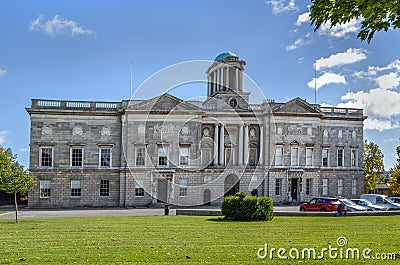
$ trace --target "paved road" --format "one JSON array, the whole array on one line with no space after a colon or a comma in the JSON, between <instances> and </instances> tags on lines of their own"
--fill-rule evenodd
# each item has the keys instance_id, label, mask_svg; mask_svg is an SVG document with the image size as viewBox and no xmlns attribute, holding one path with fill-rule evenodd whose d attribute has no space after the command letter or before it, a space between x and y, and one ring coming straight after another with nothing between
<instances>
[{"instance_id":1,"label":"paved road","mask_svg":"<svg viewBox=\"0 0 400 265\"><path fill-rule=\"evenodd\" d=\"M20 209L18 216L20 219L33 218L66 218L89 217L97 217L120 216L155 216L164 215L164 209L155 208L143 208L145 209L137 208L128 209L122 208L81 208L77 209L56 209L52 210L48 209ZM9 219L15 219L15 212L11 209L7 208L5 209L0 209L0 211L5 212L4 214L0 214L0 220ZM299 210L298 206L278 206L274 207L274 211L285 212L298 212ZM176 213L175 209L170 209L169 214L174 216ZM203 208L209 210L221 210L218 208Z\"/></svg>"}]
</instances>

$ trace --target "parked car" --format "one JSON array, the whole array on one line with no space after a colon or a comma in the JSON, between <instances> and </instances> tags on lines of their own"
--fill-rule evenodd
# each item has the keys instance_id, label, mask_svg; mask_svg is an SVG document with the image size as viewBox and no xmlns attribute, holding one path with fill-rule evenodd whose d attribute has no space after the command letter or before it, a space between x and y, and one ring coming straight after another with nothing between
<instances>
[{"instance_id":1,"label":"parked car","mask_svg":"<svg viewBox=\"0 0 400 265\"><path fill-rule=\"evenodd\" d=\"M394 202L387 197L388 196L377 194L363 194L359 197L362 199L365 199L373 203L374 204L382 206L388 208L388 210L400 210L400 204L398 204Z\"/></svg>"},{"instance_id":2,"label":"parked car","mask_svg":"<svg viewBox=\"0 0 400 265\"><path fill-rule=\"evenodd\" d=\"M358 205L363 206L367 208L371 211L385 211L389 209L383 206L377 205L376 205L369 201L365 199L351 199L351 201Z\"/></svg>"},{"instance_id":3,"label":"parked car","mask_svg":"<svg viewBox=\"0 0 400 265\"><path fill-rule=\"evenodd\" d=\"M392 201L396 203L400 204L400 197L389 197L391 201Z\"/></svg>"},{"instance_id":4,"label":"parked car","mask_svg":"<svg viewBox=\"0 0 400 265\"><path fill-rule=\"evenodd\" d=\"M358 205L351 201L352 200L344 199L339 199L339 201L343 202L345 206L345 211L355 212L358 211L366 211L369 209L365 207L364 206Z\"/></svg>"},{"instance_id":5,"label":"parked car","mask_svg":"<svg viewBox=\"0 0 400 265\"><path fill-rule=\"evenodd\" d=\"M314 198L308 202L302 203L300 206L300 211L317 211L324 212L333 211L337 211L338 205L340 204L337 198L326 198L321 197L317 198Z\"/></svg>"}]
</instances>

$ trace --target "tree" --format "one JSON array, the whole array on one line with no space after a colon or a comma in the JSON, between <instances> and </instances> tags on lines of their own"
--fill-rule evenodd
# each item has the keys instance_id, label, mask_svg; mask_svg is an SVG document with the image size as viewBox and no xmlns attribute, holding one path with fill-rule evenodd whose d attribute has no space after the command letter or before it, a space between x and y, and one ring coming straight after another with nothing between
<instances>
[{"instance_id":1,"label":"tree","mask_svg":"<svg viewBox=\"0 0 400 265\"><path fill-rule=\"evenodd\" d=\"M365 140L364 149L364 192L369 193L375 189L377 183L380 182L380 183L384 181L384 175L383 177L384 169L383 158L384 156L380 150L378 145L372 142L369 143Z\"/></svg>"},{"instance_id":2,"label":"tree","mask_svg":"<svg viewBox=\"0 0 400 265\"><path fill-rule=\"evenodd\" d=\"M391 176L388 182L390 190L391 190L392 194L396 195L400 195L400 146L397 146L396 150L397 152L398 160L397 158L397 163L392 169L391 167L390 174Z\"/></svg>"},{"instance_id":3,"label":"tree","mask_svg":"<svg viewBox=\"0 0 400 265\"><path fill-rule=\"evenodd\" d=\"M27 171L20 165L16 159L16 156L12 155L11 149L4 150L1 146L0 148L0 190L3 190L10 194L14 194L15 212L16 223L18 223L18 200L17 195L20 194L20 195L27 194L30 189L34 187L37 183L34 177L29 175Z\"/></svg>"},{"instance_id":4,"label":"tree","mask_svg":"<svg viewBox=\"0 0 400 265\"><path fill-rule=\"evenodd\" d=\"M367 0L311 0L312 4L310 17L311 19L311 23L315 25L315 31L319 29L322 25L326 24L331 26L331 28L337 25L344 24L354 19L361 19L361 29L359 32L357 37L363 41L367 40L369 44L375 33L382 30L386 31L390 28L396 29L400 27L400 0L377 0L373 1Z\"/></svg>"}]
</instances>

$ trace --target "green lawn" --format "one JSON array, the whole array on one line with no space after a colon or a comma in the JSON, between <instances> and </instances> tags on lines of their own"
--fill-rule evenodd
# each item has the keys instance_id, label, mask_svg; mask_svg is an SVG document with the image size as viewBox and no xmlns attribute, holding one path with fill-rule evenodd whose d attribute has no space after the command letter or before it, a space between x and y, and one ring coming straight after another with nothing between
<instances>
[{"instance_id":1,"label":"green lawn","mask_svg":"<svg viewBox=\"0 0 400 265\"><path fill-rule=\"evenodd\" d=\"M400 216L370 217L276 217L270 222L229 222L210 217L174 216L157 216L151 217L73 218L69 219L21 219L19 224L15 224L12 220L0 221L1 234L0 239L0 264L186 264L190 263L195 264L299 264L298 260L281 261L274 251L272 261L268 257L264 260L258 258L257 251L267 243L269 248L296 248L300 251L304 248L314 248L318 251L325 247L338 247L336 241L339 236L345 236L348 242L345 248L373 249L370 254L396 252L396 261L382 261L370 260L367 264L397 264L400 259L400 231L399 226ZM313 264L360 264L361 260L350 260L330 259L326 252L324 262L305 259L300 263Z\"/></svg>"}]
</instances>

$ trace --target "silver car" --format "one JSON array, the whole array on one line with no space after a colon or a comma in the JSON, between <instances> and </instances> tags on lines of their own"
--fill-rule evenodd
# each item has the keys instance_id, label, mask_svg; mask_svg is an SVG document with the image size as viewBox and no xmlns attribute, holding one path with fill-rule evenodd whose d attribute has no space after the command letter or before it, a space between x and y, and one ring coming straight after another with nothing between
<instances>
[{"instance_id":1,"label":"silver car","mask_svg":"<svg viewBox=\"0 0 400 265\"><path fill-rule=\"evenodd\" d=\"M351 199L351 201L358 205L366 207L369 211L385 211L389 209L383 206L377 205L376 205L369 201L365 199Z\"/></svg>"},{"instance_id":2,"label":"silver car","mask_svg":"<svg viewBox=\"0 0 400 265\"><path fill-rule=\"evenodd\" d=\"M361 211L367 211L368 209L368 208L356 204L350 200L346 199L339 199L339 201L343 202L345 206L345 210L352 212Z\"/></svg>"}]
</instances>

